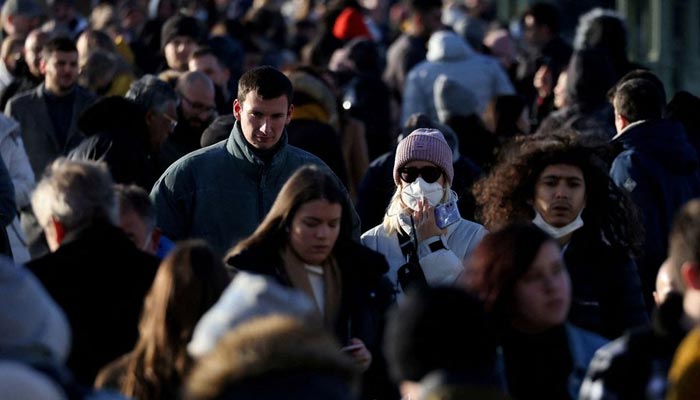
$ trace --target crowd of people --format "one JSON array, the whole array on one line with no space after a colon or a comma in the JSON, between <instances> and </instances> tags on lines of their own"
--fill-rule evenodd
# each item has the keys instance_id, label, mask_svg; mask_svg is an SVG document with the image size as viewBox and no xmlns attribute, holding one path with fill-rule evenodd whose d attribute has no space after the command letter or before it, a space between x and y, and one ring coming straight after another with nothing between
<instances>
[{"instance_id":1,"label":"crowd of people","mask_svg":"<svg viewBox=\"0 0 700 400\"><path fill-rule=\"evenodd\" d=\"M567 17L554 2L534 2L511 21L498 21L494 0L279 1L265 0L1 0L0 109L0 294L0 394L16 399L408 399L698 399L700 389L700 98L685 90L668 97L663 82L652 72L628 59L625 19L612 9L594 8L581 15L572 41L562 34Z\"/></svg>"}]
</instances>

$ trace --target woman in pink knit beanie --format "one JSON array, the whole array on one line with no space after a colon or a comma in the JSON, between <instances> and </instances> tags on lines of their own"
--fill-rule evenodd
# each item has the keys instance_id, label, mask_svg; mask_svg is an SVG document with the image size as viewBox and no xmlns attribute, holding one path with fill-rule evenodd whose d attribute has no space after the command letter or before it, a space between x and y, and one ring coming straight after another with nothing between
<instances>
[{"instance_id":1,"label":"woman in pink knit beanie","mask_svg":"<svg viewBox=\"0 0 700 400\"><path fill-rule=\"evenodd\" d=\"M393 173L396 189L382 223L361 235L363 244L385 255L390 266L388 277L400 294L410 286L453 284L464 271L463 263L487 231L480 225L461 218L456 204L457 198L450 188L454 176L452 152L441 132L434 129L417 129L401 141L397 147Z\"/></svg>"}]
</instances>

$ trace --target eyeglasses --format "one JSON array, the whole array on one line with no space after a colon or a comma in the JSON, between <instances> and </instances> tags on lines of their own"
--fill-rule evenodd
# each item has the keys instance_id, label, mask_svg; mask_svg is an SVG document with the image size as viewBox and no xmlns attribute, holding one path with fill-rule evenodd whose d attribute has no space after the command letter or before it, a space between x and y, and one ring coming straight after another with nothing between
<instances>
[{"instance_id":1,"label":"eyeglasses","mask_svg":"<svg viewBox=\"0 0 700 400\"><path fill-rule=\"evenodd\" d=\"M169 123L169 127L171 131L175 129L177 127L178 123L177 119L174 118L165 113L161 113L161 114Z\"/></svg>"},{"instance_id":2,"label":"eyeglasses","mask_svg":"<svg viewBox=\"0 0 700 400\"><path fill-rule=\"evenodd\" d=\"M178 93L181 98L188 103L191 108L195 110L195 112L200 113L204 112L208 114L212 114L216 111L216 107L211 105L206 105L206 104L195 101L193 101L184 96L182 93Z\"/></svg>"},{"instance_id":3,"label":"eyeglasses","mask_svg":"<svg viewBox=\"0 0 700 400\"><path fill-rule=\"evenodd\" d=\"M433 166L425 166L423 167L405 167L400 169L399 173L401 180L407 183L412 183L420 176L428 183L433 183L437 181L441 176L443 172L441 168Z\"/></svg>"}]
</instances>

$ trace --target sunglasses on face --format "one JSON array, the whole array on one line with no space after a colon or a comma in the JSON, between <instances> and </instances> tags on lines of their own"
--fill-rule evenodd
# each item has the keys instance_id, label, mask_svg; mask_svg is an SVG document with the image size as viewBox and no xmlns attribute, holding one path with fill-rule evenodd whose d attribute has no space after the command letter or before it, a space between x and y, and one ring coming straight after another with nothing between
<instances>
[{"instance_id":1,"label":"sunglasses on face","mask_svg":"<svg viewBox=\"0 0 700 400\"><path fill-rule=\"evenodd\" d=\"M411 183L415 181L419 176L423 178L427 183L433 183L437 181L442 175L442 171L439 167L431 166L425 166L423 167L404 167L399 170L400 177L403 181L407 183Z\"/></svg>"}]
</instances>

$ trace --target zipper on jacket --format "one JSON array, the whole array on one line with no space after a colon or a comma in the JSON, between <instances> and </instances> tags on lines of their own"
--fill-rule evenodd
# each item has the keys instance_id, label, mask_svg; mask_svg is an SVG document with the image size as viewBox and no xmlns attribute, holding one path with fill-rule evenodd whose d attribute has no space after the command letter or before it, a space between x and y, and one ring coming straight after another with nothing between
<instances>
[{"instance_id":1,"label":"zipper on jacket","mask_svg":"<svg viewBox=\"0 0 700 400\"><path fill-rule=\"evenodd\" d=\"M258 220L261 221L263 220L266 214L264 207L264 197L265 177L265 167L261 167L259 170L258 177Z\"/></svg>"}]
</instances>

